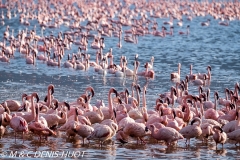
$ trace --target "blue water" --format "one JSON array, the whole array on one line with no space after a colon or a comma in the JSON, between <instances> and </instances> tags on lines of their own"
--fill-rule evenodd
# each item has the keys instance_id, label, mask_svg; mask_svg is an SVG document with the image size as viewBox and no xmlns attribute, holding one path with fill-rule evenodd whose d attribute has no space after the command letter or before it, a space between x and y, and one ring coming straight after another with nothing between
<instances>
[{"instance_id":1,"label":"blue water","mask_svg":"<svg viewBox=\"0 0 240 160\"><path fill-rule=\"evenodd\" d=\"M204 17L195 17L192 21L188 21L186 16L183 16L183 27L177 26L177 20L174 20L174 33L172 37L168 35L164 38L158 37L151 35L140 36L137 44L122 42L123 47L120 50L117 46L118 38L114 37L105 37L105 48L102 52L106 53L111 48L113 49L114 61L119 65L121 56L127 56L129 68L133 69L133 64L135 53L139 55L140 66L139 71L144 70L143 65L145 62L149 62L153 55L155 59L154 63L155 79L147 79L143 77L138 77L137 83L142 87L148 82L147 93L147 106L150 110L154 105L157 97L160 94L170 90L171 86L176 84L170 80L170 73L177 71L178 62L182 64L181 71L181 80L189 73L189 65L193 64L193 73L207 73L206 67L211 64L212 70L212 79L210 84L203 89L210 88L211 92L210 99L213 99L213 92L218 90L220 97L224 97L224 88L234 89L235 83L239 81L240 75L240 65L239 61L240 45L240 39L239 20L230 21L230 26L220 26L217 21L209 15ZM130 90L131 83L135 80L131 77L120 78L110 74L104 76L97 73L91 68L85 71L64 68L63 63L67 60L67 56L63 57L61 67L53 67L47 66L47 64L37 60L35 65L30 65L26 64L24 56L20 54L17 49L15 53L15 57L11 59L9 65L0 61L0 103L8 99L21 100L22 92L27 94L37 91L42 101L47 92L47 86L54 83L55 89L54 95L57 100L70 102L74 101L84 92L86 87L91 86L94 88L96 94L90 102L95 105L97 99L103 99L107 105L107 95L108 91L111 87L115 87L119 92L127 88ZM29 136L24 144L14 144L13 133L9 127L9 132L4 135L0 145L0 151L44 151L48 150L63 151L85 151L84 157L91 159L135 159L139 158L148 159L154 158L159 159L184 159L188 158L203 159L226 159L237 158L239 154L239 147L236 147L233 142L228 142L224 145L224 149L216 150L214 141L210 139L207 145L200 140L191 140L191 147L186 147L184 140L178 142L178 147L174 148L167 148L162 144L150 140L146 145L137 145L134 140L130 144L122 145L115 141L114 145L108 144L100 149L97 144L93 143L83 147L80 140L66 140L64 133L59 133L58 137L51 137L48 143L39 144L34 137ZM0 29L0 41L3 41L3 34L7 25L10 25L10 32L13 28L15 37L19 30L23 30L27 27L30 31L36 24L37 32L40 35L40 27L36 20L29 20L30 26L25 26L19 23L19 13L17 16L10 19L4 19L5 24ZM56 36L60 30L62 32L71 30L66 26L62 25L60 28L54 29L46 28L43 35L48 36L52 32ZM95 60L95 56L96 50L91 49L90 45L93 39L89 39L88 52L91 56L90 60ZM189 93L198 94L197 86L193 86L191 82L189 85ZM179 35L178 31L185 31L187 25L190 25L190 35ZM210 26L202 27L200 23L208 19L211 19ZM77 53L77 46L73 45L71 50L66 50L65 53ZM158 19L158 24L162 24L169 19L167 18ZM1 9L4 13L6 18L6 9ZM131 27L123 27L123 30L129 29ZM82 26L87 22L82 22ZM159 30L161 29L161 25L159 25ZM169 26L166 27L169 32Z\"/></svg>"}]
</instances>

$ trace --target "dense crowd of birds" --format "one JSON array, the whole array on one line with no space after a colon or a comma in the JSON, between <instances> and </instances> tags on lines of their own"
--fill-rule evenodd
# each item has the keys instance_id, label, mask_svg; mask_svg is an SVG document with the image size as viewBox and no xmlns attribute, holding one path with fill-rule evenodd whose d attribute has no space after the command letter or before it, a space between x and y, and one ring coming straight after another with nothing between
<instances>
[{"instance_id":1,"label":"dense crowd of birds","mask_svg":"<svg viewBox=\"0 0 240 160\"><path fill-rule=\"evenodd\" d=\"M128 89L120 91L110 87L108 94L108 105L105 105L101 99L95 105L91 105L91 98L95 95L93 87L87 87L85 92L74 102L63 102L54 98L54 84L49 84L45 101L40 101L38 93L22 94L22 102L15 100L6 100L0 106L0 136L4 137L5 130L8 125L14 130L16 139L16 133L21 132L22 134L30 132L39 136L41 142L49 136L56 136L57 132L65 132L70 137L81 136L83 145L86 140L99 140L101 145L114 137L122 143L129 143L129 137L136 138L139 143L146 143L145 137L149 136L158 141L164 141L167 146L175 145L179 139L186 139L186 144L190 145L190 139L200 137L206 142L211 135L215 142L223 145L228 138L239 144L240 140L239 94L239 84L236 82L234 91L226 88L226 98L219 98L218 92L214 92L214 101L210 101L210 88L204 93L202 87L211 81L211 66L207 66L207 72L194 74L191 65L189 74L184 80L180 80L181 63L178 63L178 71L170 74L170 78L176 82L176 86L172 86L169 92L160 94L153 109L147 108L146 97L147 84L143 87L133 82L131 88L132 92L130 96ZM153 78L155 74L153 66L154 58L144 64L145 70L138 73L140 63L136 54L133 71L127 67L127 57L121 56L119 65L114 62L112 48L105 55L102 50L106 47L104 43L106 38L113 36L118 38L118 48L123 47L122 39L127 43L138 44L138 37L148 35L164 37L173 35L176 28L174 24L177 20L177 26L183 26L183 16L187 19L186 31L179 30L179 34L190 35L190 21L197 16L211 15L214 19L219 20L219 25L228 26L231 20L239 19L239 2L227 2L217 1L209 2L177 1L171 2L150 0L146 1L78 1L47 1L41 0L36 3L32 1L9 1L5 4L0 4L1 9L7 9L6 18L3 12L0 18L3 26L6 19L19 16L20 23L26 26L26 30L19 30L18 34L14 37L14 30L7 26L3 36L3 40L0 44L1 49L0 61L11 63L10 59L15 57L17 52L25 58L27 64L34 64L38 61L44 61L49 66L60 66L66 50L71 50L73 45L78 46L78 52L69 56L62 66L86 71L90 66L97 72L103 74L110 73L119 76L142 76ZM199 86L199 95L192 95L188 90L188 85L190 81L195 85ZM90 61L90 56L87 52L89 46L96 51L96 61ZM59 29L61 25L67 26L71 30L54 34L54 28ZM28 26L33 25L36 21L41 28L41 35L37 35L36 24L33 30L28 30ZM157 19L169 18L169 21L163 22L160 32ZM47 28L52 30L52 34L45 36L43 31ZM201 26L209 26L211 21L207 18L206 22L201 22ZM170 27L170 32L167 32L166 26ZM129 26L129 30L122 29ZM225 107L218 108L218 104ZM88 44L91 39L92 43Z\"/></svg>"}]
</instances>

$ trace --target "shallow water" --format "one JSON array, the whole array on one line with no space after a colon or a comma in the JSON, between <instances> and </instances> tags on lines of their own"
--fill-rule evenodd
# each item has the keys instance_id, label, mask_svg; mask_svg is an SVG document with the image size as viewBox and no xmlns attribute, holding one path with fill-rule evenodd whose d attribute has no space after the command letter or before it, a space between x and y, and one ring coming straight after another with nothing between
<instances>
[{"instance_id":1,"label":"shallow water","mask_svg":"<svg viewBox=\"0 0 240 160\"><path fill-rule=\"evenodd\" d=\"M185 75L189 73L189 66L193 63L193 73L200 73L207 72L206 67L211 64L212 70L212 79L210 85L203 88L211 88L211 94L210 99L213 99L213 91L218 91L221 98L224 97L224 88L233 89L236 82L238 82L240 77L240 66L239 59L240 47L239 20L234 20L230 22L230 26L226 27L218 25L218 21L209 16L205 17L196 17L191 21L187 21L185 16L183 19L184 24L182 28L178 27L174 20L174 35L163 38L150 35L139 37L138 44L131 44L123 41L123 47L120 49L117 48L118 39L114 37L105 37L105 43L106 47L103 51L105 54L111 47L113 50L114 59L119 65L119 59L122 55L127 56L129 64L129 69L134 67L130 65L134 60L135 53L139 55L139 60L141 65L140 70L143 70L143 63L150 61L151 56L155 56L154 69L156 74L154 79L148 80L142 77L138 77L137 83L142 87L148 82L147 95L147 108L152 109L159 94L168 91L172 85L176 85L170 79L170 73L177 70L177 64L181 62L181 79L185 79ZM81 142L78 138L68 140L63 132L58 133L57 137L50 137L48 142L39 143L37 138L29 134L23 144L19 134L17 138L17 144L14 143L14 136L12 130L8 127L8 133L1 139L0 148L0 153L5 153L9 156L12 151L17 151L17 156L21 158L18 154L23 151L23 159L37 157L36 151L58 151L58 158L73 158L70 154L66 156L63 153L75 151L77 155L75 158L81 158L78 154L81 153L84 159L158 159L237 159L240 153L239 151L240 147L236 147L233 142L229 141L224 145L224 149L219 145L217 150L212 138L207 144L195 139L191 141L190 147L185 145L185 140L179 141L177 147L173 147L167 148L163 143L157 143L153 140L146 137L147 145L136 145L136 141L132 140L129 144L122 145L114 140L100 148L96 142L92 141L90 145L83 146ZM84 92L86 87L91 86L94 88L96 94L90 103L95 104L97 99L103 99L107 105L107 94L109 89L114 86L119 92L130 87L134 79L130 77L121 78L108 74L104 76L98 74L91 68L86 71L79 71L62 67L49 67L45 63L38 61L35 66L26 64L24 57L17 51L14 57L9 64L0 62L0 103L8 99L21 100L22 93L27 93L38 92L41 101L46 94L48 84L54 84L55 88L54 97L61 101L65 101L70 102L74 101ZM26 27L19 23L19 14L17 17L10 19L5 19L5 26L1 27L0 30L3 34L6 25L15 30L15 36L17 31ZM48 36L51 30L56 36L59 31L71 30L65 26L61 26L60 29L51 29L47 28L44 32L45 36ZM37 33L40 34L40 28L36 20L29 20L31 25L27 28L33 29L35 23L37 27ZM186 25L190 25L190 35L178 35L179 30L185 31ZM198 94L197 86L193 86L190 82L189 87L189 93ZM207 27L203 27L199 24L209 18L211 19L211 24ZM94 60L96 51L89 47L88 53L91 55L91 60ZM77 46L73 45L72 50L65 50L66 54L70 53L77 52ZM166 19L158 19L158 24L162 24ZM2 9L5 15L7 9ZM65 56L62 62L66 61L67 57ZM29 153L30 157L26 157L29 151L33 151ZM124 30L130 27L123 27ZM1 40L4 35L0 35ZM91 38L88 42L92 42Z\"/></svg>"}]
</instances>

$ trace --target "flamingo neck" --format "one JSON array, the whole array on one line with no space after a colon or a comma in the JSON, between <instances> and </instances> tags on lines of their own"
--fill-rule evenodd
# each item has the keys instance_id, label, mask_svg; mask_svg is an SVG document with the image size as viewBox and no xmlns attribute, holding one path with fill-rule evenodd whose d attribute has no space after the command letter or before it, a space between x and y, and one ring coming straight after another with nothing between
<instances>
[{"instance_id":1,"label":"flamingo neck","mask_svg":"<svg viewBox=\"0 0 240 160\"><path fill-rule=\"evenodd\" d=\"M35 64L35 54L33 54L33 64Z\"/></svg>"},{"instance_id":2,"label":"flamingo neck","mask_svg":"<svg viewBox=\"0 0 240 160\"><path fill-rule=\"evenodd\" d=\"M112 101L111 92L109 92L108 97L109 108L110 116L111 118L113 115L113 105Z\"/></svg>"},{"instance_id":3,"label":"flamingo neck","mask_svg":"<svg viewBox=\"0 0 240 160\"><path fill-rule=\"evenodd\" d=\"M52 97L50 91L52 90L48 89L47 100L46 104L49 109L50 105L50 104L52 100Z\"/></svg>"},{"instance_id":4,"label":"flamingo neck","mask_svg":"<svg viewBox=\"0 0 240 160\"><path fill-rule=\"evenodd\" d=\"M235 87L234 96L235 94L238 98L238 89L239 88Z\"/></svg>"},{"instance_id":5,"label":"flamingo neck","mask_svg":"<svg viewBox=\"0 0 240 160\"><path fill-rule=\"evenodd\" d=\"M112 67L113 63L113 56L112 54L110 61L110 64Z\"/></svg>"},{"instance_id":6,"label":"flamingo neck","mask_svg":"<svg viewBox=\"0 0 240 160\"><path fill-rule=\"evenodd\" d=\"M186 111L184 115L183 121L184 120L186 122L189 120L190 116L190 111L189 107L185 102Z\"/></svg>"},{"instance_id":7,"label":"flamingo neck","mask_svg":"<svg viewBox=\"0 0 240 160\"><path fill-rule=\"evenodd\" d=\"M147 90L144 89L143 91L142 102L143 100L142 104L143 103L142 105L145 109L146 107L146 98L145 91Z\"/></svg>"},{"instance_id":8,"label":"flamingo neck","mask_svg":"<svg viewBox=\"0 0 240 160\"><path fill-rule=\"evenodd\" d=\"M196 114L196 116L198 116L199 118L199 114L197 106L196 101L194 101L194 106Z\"/></svg>"},{"instance_id":9,"label":"flamingo neck","mask_svg":"<svg viewBox=\"0 0 240 160\"><path fill-rule=\"evenodd\" d=\"M33 119L36 118L36 110L34 101L34 97L32 95L31 100L31 105L32 113L32 117Z\"/></svg>"},{"instance_id":10,"label":"flamingo neck","mask_svg":"<svg viewBox=\"0 0 240 160\"><path fill-rule=\"evenodd\" d=\"M153 138L157 139L158 138L157 135L156 127L154 125L151 129L151 133Z\"/></svg>"},{"instance_id":11,"label":"flamingo neck","mask_svg":"<svg viewBox=\"0 0 240 160\"><path fill-rule=\"evenodd\" d=\"M178 73L180 78L180 71L181 65L179 63L178 69Z\"/></svg>"},{"instance_id":12,"label":"flamingo neck","mask_svg":"<svg viewBox=\"0 0 240 160\"><path fill-rule=\"evenodd\" d=\"M101 120L105 119L104 118L104 116L101 108L101 106L98 110L99 115ZM111 117L112 119L112 115L113 115L111 112Z\"/></svg>"},{"instance_id":13,"label":"flamingo neck","mask_svg":"<svg viewBox=\"0 0 240 160\"><path fill-rule=\"evenodd\" d=\"M60 54L58 57L58 66L62 65L61 64Z\"/></svg>"},{"instance_id":14,"label":"flamingo neck","mask_svg":"<svg viewBox=\"0 0 240 160\"><path fill-rule=\"evenodd\" d=\"M235 130L238 128L239 128L240 124L240 115L239 117L240 113L238 110L238 118L236 123Z\"/></svg>"},{"instance_id":15,"label":"flamingo neck","mask_svg":"<svg viewBox=\"0 0 240 160\"><path fill-rule=\"evenodd\" d=\"M209 68L208 70L208 75L209 81L211 78L211 72Z\"/></svg>"},{"instance_id":16,"label":"flamingo neck","mask_svg":"<svg viewBox=\"0 0 240 160\"><path fill-rule=\"evenodd\" d=\"M128 104L128 96L126 92L125 93L125 104Z\"/></svg>"},{"instance_id":17,"label":"flamingo neck","mask_svg":"<svg viewBox=\"0 0 240 160\"><path fill-rule=\"evenodd\" d=\"M63 124L66 123L67 120L67 116L66 112L63 112L63 116L59 121L59 123Z\"/></svg>"},{"instance_id":18,"label":"flamingo neck","mask_svg":"<svg viewBox=\"0 0 240 160\"><path fill-rule=\"evenodd\" d=\"M38 122L39 122L39 106L37 104L37 108L34 110L36 110L36 116L35 121ZM35 105L34 107L35 108Z\"/></svg>"},{"instance_id":19,"label":"flamingo neck","mask_svg":"<svg viewBox=\"0 0 240 160\"><path fill-rule=\"evenodd\" d=\"M214 109L217 110L217 99L215 95L214 99L215 97L214 104Z\"/></svg>"},{"instance_id":20,"label":"flamingo neck","mask_svg":"<svg viewBox=\"0 0 240 160\"><path fill-rule=\"evenodd\" d=\"M210 96L210 92L211 91L207 90L207 100L205 101L209 101Z\"/></svg>"},{"instance_id":21,"label":"flamingo neck","mask_svg":"<svg viewBox=\"0 0 240 160\"><path fill-rule=\"evenodd\" d=\"M140 103L140 96L138 88L136 91L137 99L137 103L138 101L137 107L139 107Z\"/></svg>"},{"instance_id":22,"label":"flamingo neck","mask_svg":"<svg viewBox=\"0 0 240 160\"><path fill-rule=\"evenodd\" d=\"M225 92L225 97L227 101L228 99L228 94L226 90Z\"/></svg>"}]
</instances>

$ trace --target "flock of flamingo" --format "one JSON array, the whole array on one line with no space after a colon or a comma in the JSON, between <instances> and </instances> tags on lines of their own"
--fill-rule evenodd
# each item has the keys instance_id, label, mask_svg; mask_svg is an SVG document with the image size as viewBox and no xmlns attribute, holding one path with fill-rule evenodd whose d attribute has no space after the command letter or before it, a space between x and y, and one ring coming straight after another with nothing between
<instances>
[{"instance_id":1,"label":"flock of flamingo","mask_svg":"<svg viewBox=\"0 0 240 160\"><path fill-rule=\"evenodd\" d=\"M38 93L22 94L22 102L15 100L6 100L0 106L0 134L2 138L8 125L14 130L15 134L21 132L24 140L24 134L29 132L39 136L40 142L50 136L56 136L58 132L65 132L69 138L77 136L82 137L82 144L87 140L99 140L101 146L107 141L113 138L122 143L126 143L130 141L129 137L137 139L137 143L147 143L146 137L150 137L159 141L164 141L167 146L175 145L181 139L186 139L186 144L190 145L190 139L199 137L206 142L211 135L217 145L226 143L227 139L234 140L236 144L240 142L240 111L238 107L240 102L238 92L240 88L236 82L234 91L226 88L226 98L219 98L218 92L214 92L214 101L209 101L210 89L203 93L202 86L211 81L211 66L207 66L207 73L192 74L192 64L190 68L190 72L184 80L180 80L181 63L178 63L178 72L174 72L169 75L172 80L176 80L176 86L172 86L169 92L160 94L153 109L147 108L146 97L147 84L143 87L133 82L131 88L131 95L128 89L120 91L110 87L108 94L108 106L101 100L95 105L91 105L91 99L94 95L94 88L88 86L75 102L60 101L54 98L54 84L49 84L45 100L40 101ZM73 46L78 46L78 52L67 56L67 60L62 66L82 70L86 70L93 66L95 71L102 74L110 73L119 76L142 76L153 78L155 74L153 69L154 57L143 65L146 69L142 72L137 72L140 64L136 54L133 71L127 67L127 57L121 56L119 65L114 62L112 48L105 55L103 52L105 39L113 36L118 38L118 48L123 47L122 39L127 43L138 43L138 37L148 35L164 37L173 35L176 21L179 28L183 25L183 18L186 17L186 23L190 23L192 19L198 16L211 15L214 19L219 20L219 25L228 26L231 20L239 19L239 2L227 2L217 1L210 2L176 1L172 2L150 0L146 1L112 1L108 0L102 1L62 1L54 0L48 1L40 0L36 3L31 1L9 1L5 4L1 3L0 7L7 10L6 15L2 12L0 24L5 25L5 20L19 16L20 23L26 26L26 30L19 30L18 34L14 37L14 30L7 26L3 36L3 40L0 44L1 49L0 61L11 63L10 59L14 58L17 52L25 58L27 64L34 64L38 61L44 61L49 66L60 66L66 50L71 50ZM59 29L62 25L69 27L70 31L60 32L55 36L53 32L48 37L43 33L46 28L53 29ZM199 86L199 95L192 95L188 90L188 85L190 81L195 85ZM89 40L93 40L89 47L96 50L96 61L90 61L90 56L87 52ZM31 31L27 27L37 23L41 28L41 35L37 35L36 26ZM159 24L156 19L169 18L169 21L164 21L160 30L158 30ZM179 34L190 34L190 25L186 24L186 31L179 30ZM210 18L199 25L210 26ZM167 32L166 26L169 26L171 32ZM225 106L218 109L218 105ZM123 31L125 27L131 28Z\"/></svg>"}]
</instances>

